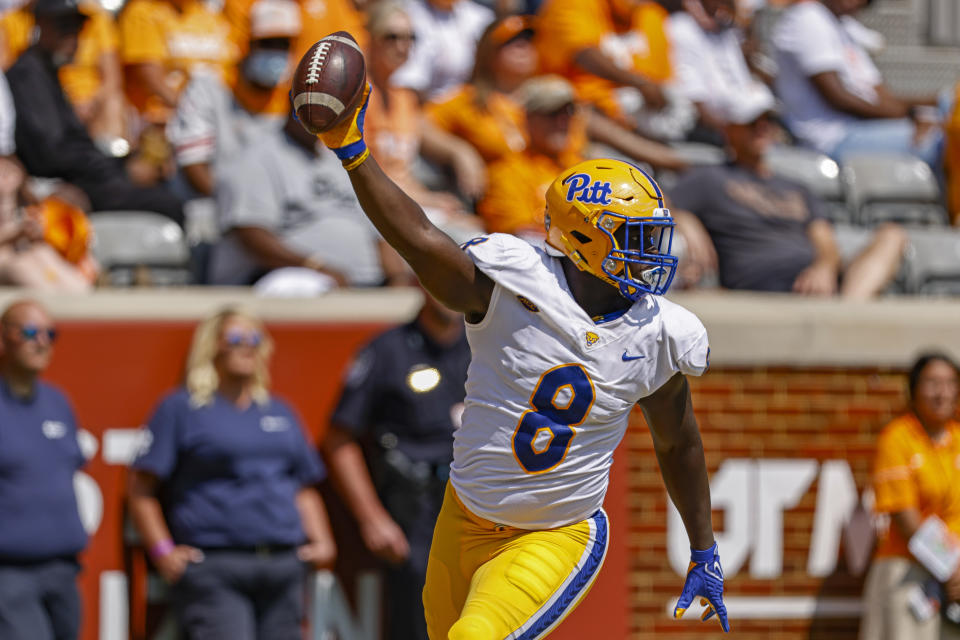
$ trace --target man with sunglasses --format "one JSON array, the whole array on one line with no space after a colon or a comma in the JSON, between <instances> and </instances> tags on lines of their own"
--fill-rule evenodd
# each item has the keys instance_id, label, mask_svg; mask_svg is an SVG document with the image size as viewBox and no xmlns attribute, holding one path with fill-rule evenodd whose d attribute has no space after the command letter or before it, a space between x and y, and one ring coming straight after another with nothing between
<instances>
[{"instance_id":1,"label":"man with sunglasses","mask_svg":"<svg viewBox=\"0 0 960 640\"><path fill-rule=\"evenodd\" d=\"M640 167L608 158L581 162L559 173L546 190L545 243L532 244L508 234L481 235L460 247L428 220L420 207L383 172L363 141L364 103L343 123L318 135L340 158L367 217L413 269L425 289L447 307L464 313L471 355L461 427L454 433L454 455L444 501L434 530L423 596L429 638L459 640L536 639L546 637L582 600L597 576L608 546L608 520L602 508L615 449L625 433L634 406L643 410L666 487L685 524L691 547L691 561L674 616L681 617L696 597L727 631L729 627L723 599L723 575L712 527L709 483L703 449L686 376L706 372L709 354L707 332L696 316L665 298L679 260L671 252L674 223L658 186ZM597 621L600 637L610 630Z\"/></svg>"},{"instance_id":2,"label":"man with sunglasses","mask_svg":"<svg viewBox=\"0 0 960 640\"><path fill-rule=\"evenodd\" d=\"M0 317L0 505L0 638L7 640L75 640L79 631L81 604L76 584L77 554L86 546L87 536L80 519L73 484L73 475L85 462L78 443L76 421L69 402L58 389L38 379L49 364L56 332L47 310L34 301L22 300L12 303Z\"/></svg>"},{"instance_id":3,"label":"man with sunglasses","mask_svg":"<svg viewBox=\"0 0 960 640\"><path fill-rule=\"evenodd\" d=\"M787 292L818 296L841 295L854 299L866 299L880 293L897 274L907 242L906 234L898 225L886 224L874 231L833 225L825 216L824 205L802 185L773 174L765 160L765 154L773 140L774 126L770 119L775 101L766 89L745 93L724 103L725 133L731 161L724 165L700 167L684 175L670 193L674 208L691 212L702 222L717 250L720 285L729 289Z\"/></svg>"}]
</instances>

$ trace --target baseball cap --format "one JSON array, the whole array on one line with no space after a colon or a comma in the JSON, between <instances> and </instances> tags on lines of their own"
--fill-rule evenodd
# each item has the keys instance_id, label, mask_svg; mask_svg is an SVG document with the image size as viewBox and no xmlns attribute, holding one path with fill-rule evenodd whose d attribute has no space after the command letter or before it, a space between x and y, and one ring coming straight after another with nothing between
<instances>
[{"instance_id":1,"label":"baseball cap","mask_svg":"<svg viewBox=\"0 0 960 640\"><path fill-rule=\"evenodd\" d=\"M60 15L77 14L81 13L78 0L37 0L34 6L33 11L35 15L52 16Z\"/></svg>"},{"instance_id":2,"label":"baseball cap","mask_svg":"<svg viewBox=\"0 0 960 640\"><path fill-rule=\"evenodd\" d=\"M748 90L733 96L727 96L720 106L720 114L728 123L746 125L754 122L764 115L775 111L776 104L773 95L767 87L756 82Z\"/></svg>"},{"instance_id":3,"label":"baseball cap","mask_svg":"<svg viewBox=\"0 0 960 640\"><path fill-rule=\"evenodd\" d=\"M257 39L281 37L288 38L293 38L299 35L302 28L300 6L291 0L259 0L250 7L250 39Z\"/></svg>"},{"instance_id":4,"label":"baseball cap","mask_svg":"<svg viewBox=\"0 0 960 640\"><path fill-rule=\"evenodd\" d=\"M519 88L520 103L526 111L533 113L552 113L575 101L575 95L572 85L562 77L555 75L543 75L528 80Z\"/></svg>"}]
</instances>

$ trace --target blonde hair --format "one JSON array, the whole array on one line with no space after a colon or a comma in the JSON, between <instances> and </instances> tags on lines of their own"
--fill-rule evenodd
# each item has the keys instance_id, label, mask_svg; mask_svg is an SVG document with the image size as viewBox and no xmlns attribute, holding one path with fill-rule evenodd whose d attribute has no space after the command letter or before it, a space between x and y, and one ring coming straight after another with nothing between
<instances>
[{"instance_id":1,"label":"blonde hair","mask_svg":"<svg viewBox=\"0 0 960 640\"><path fill-rule=\"evenodd\" d=\"M232 307L224 309L202 321L195 330L187 360L185 376L185 385L190 395L191 406L202 407L211 403L220 383L214 362L219 350L219 339L225 323L232 318L241 318L251 323L261 334L262 338L256 353L257 364L253 379L252 398L258 405L263 406L269 401L269 361L273 351L273 343L260 320L250 313L241 309Z\"/></svg>"}]
</instances>

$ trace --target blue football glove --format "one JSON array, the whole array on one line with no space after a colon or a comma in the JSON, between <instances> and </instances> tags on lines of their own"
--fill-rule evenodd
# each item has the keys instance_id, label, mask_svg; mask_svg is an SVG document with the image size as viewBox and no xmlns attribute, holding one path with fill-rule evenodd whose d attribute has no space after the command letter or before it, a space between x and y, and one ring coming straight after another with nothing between
<instances>
[{"instance_id":1,"label":"blue football glove","mask_svg":"<svg viewBox=\"0 0 960 640\"><path fill-rule=\"evenodd\" d=\"M700 620L707 620L716 614L724 631L729 632L729 626L726 607L723 602L723 574L719 558L717 545L715 542L712 547L706 550L697 550L691 549L691 559L685 583L674 612L674 619L680 619L692 603L695 597L701 597L700 604L708 607Z\"/></svg>"}]
</instances>

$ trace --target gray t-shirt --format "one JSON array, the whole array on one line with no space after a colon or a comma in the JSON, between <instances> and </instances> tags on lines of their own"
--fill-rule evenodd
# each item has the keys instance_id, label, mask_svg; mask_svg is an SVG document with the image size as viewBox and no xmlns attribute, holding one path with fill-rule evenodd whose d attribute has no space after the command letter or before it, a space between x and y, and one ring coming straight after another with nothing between
<instances>
[{"instance_id":1,"label":"gray t-shirt","mask_svg":"<svg viewBox=\"0 0 960 640\"><path fill-rule=\"evenodd\" d=\"M248 284L266 270L258 265L229 231L235 227L260 227L272 231L292 249L319 259L345 274L352 286L378 285L383 278L377 250L378 234L361 209L347 174L333 153L318 145L318 154L311 153L280 131L272 135L266 135L223 164L216 194L219 221L222 238L214 248L211 267L211 279L214 284Z\"/></svg>"},{"instance_id":2,"label":"gray t-shirt","mask_svg":"<svg viewBox=\"0 0 960 640\"><path fill-rule=\"evenodd\" d=\"M822 205L804 186L780 177L763 178L735 165L697 167L684 174L670 193L673 207L690 211L698 217L708 231L718 253L720 282L725 288L770 291L790 291L798 274L814 261L815 250L807 234L807 226L815 219L824 217Z\"/></svg>"},{"instance_id":3,"label":"gray t-shirt","mask_svg":"<svg viewBox=\"0 0 960 640\"><path fill-rule=\"evenodd\" d=\"M236 155L240 150L265 133L279 130L285 118L273 114L251 113L240 104L227 86L217 77L203 74L193 77L179 98L176 112L168 123L166 131L167 137L173 147L179 166L210 163L217 170L223 161Z\"/></svg>"}]
</instances>

